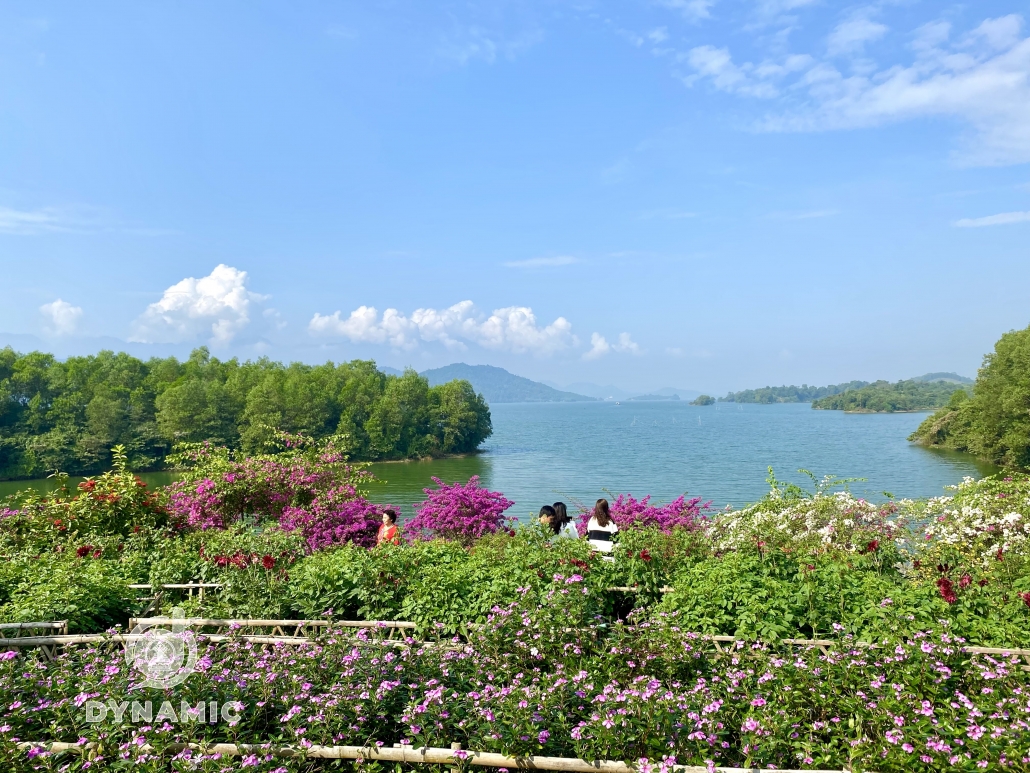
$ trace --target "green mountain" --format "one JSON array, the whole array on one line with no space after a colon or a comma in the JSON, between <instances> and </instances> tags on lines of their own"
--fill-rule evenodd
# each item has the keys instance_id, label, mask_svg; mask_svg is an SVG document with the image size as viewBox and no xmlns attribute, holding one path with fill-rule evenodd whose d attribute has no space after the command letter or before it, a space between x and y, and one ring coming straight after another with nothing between
<instances>
[{"instance_id":1,"label":"green mountain","mask_svg":"<svg viewBox=\"0 0 1030 773\"><path fill-rule=\"evenodd\" d=\"M463 379L469 381L477 393L482 394L489 404L497 403L594 401L595 398L558 390L543 384L513 374L499 367L484 365L470 365L463 363L455 363L450 365L425 371L420 374L426 378L431 386L446 383L455 379Z\"/></svg>"},{"instance_id":2,"label":"green mountain","mask_svg":"<svg viewBox=\"0 0 1030 773\"><path fill-rule=\"evenodd\" d=\"M929 373L909 380L917 382L934 382L943 381L951 383L964 384L970 384L974 383L973 379L962 376L952 372L938 372L934 373Z\"/></svg>"}]
</instances>

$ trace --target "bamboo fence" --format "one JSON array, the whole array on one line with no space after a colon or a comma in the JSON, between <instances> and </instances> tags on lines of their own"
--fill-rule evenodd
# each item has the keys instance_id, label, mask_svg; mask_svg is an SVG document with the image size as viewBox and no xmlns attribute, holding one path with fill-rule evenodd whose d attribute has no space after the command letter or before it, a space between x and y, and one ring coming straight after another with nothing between
<instances>
[{"instance_id":1,"label":"bamboo fence","mask_svg":"<svg viewBox=\"0 0 1030 773\"><path fill-rule=\"evenodd\" d=\"M486 767L531 770L561 771L565 773L640 773L640 765L620 761L604 760L592 762L576 758L532 756L515 757L497 753L468 750L463 758L455 753L461 751L460 744L452 744L452 748L415 747L397 744L392 747L380 746L323 746L313 745L308 748L251 744L171 744L161 750L167 754L177 754L189 748L203 754L219 754L223 756L264 755L270 754L276 757L296 757L308 759L355 759L416 764L441 764L459 768L462 764ZM714 767L685 765L675 765L668 768L675 773L851 773L848 769L794 771L786 769ZM55 742L43 743L22 742L17 745L23 749L43 749L53 752L79 752L97 747L94 743L81 744ZM138 747L142 752L155 753L155 749L149 745Z\"/></svg>"}]
</instances>

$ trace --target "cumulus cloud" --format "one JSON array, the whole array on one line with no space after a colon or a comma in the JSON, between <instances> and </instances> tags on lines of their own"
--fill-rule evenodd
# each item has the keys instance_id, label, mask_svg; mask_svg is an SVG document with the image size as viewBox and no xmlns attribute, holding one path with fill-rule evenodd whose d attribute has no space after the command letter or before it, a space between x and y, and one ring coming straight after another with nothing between
<instances>
[{"instance_id":1,"label":"cumulus cloud","mask_svg":"<svg viewBox=\"0 0 1030 773\"><path fill-rule=\"evenodd\" d=\"M605 355L612 351L631 354L640 354L641 350L638 344L632 340L631 334L624 332L620 334L616 343L610 344L605 337L595 332L591 335L591 348L583 354L583 359L589 360L596 359Z\"/></svg>"},{"instance_id":2,"label":"cumulus cloud","mask_svg":"<svg viewBox=\"0 0 1030 773\"><path fill-rule=\"evenodd\" d=\"M481 314L471 301L466 300L445 309L419 308L407 316L396 309L386 309L381 317L375 307L361 306L345 318L339 310L330 315L315 314L309 324L309 332L314 335L341 337L356 343L388 344L399 349L414 349L422 342L438 342L451 349L464 350L470 342L489 349L547 355L579 344L569 321L560 316L548 325L539 325L531 308L514 306L494 310L490 315Z\"/></svg>"},{"instance_id":3,"label":"cumulus cloud","mask_svg":"<svg viewBox=\"0 0 1030 773\"><path fill-rule=\"evenodd\" d=\"M1004 213L978 218L962 218L953 224L958 227L981 227L1014 224L1017 223L1030 222L1030 211L1024 212L1012 212Z\"/></svg>"},{"instance_id":4,"label":"cumulus cloud","mask_svg":"<svg viewBox=\"0 0 1030 773\"><path fill-rule=\"evenodd\" d=\"M247 290L247 272L220 263L208 276L200 278L189 277L167 288L159 301L151 304L134 322L131 341L146 343L179 343L207 335L213 346L226 345L250 324L253 306L269 297Z\"/></svg>"},{"instance_id":5,"label":"cumulus cloud","mask_svg":"<svg viewBox=\"0 0 1030 773\"><path fill-rule=\"evenodd\" d=\"M583 354L583 359L588 360L592 360L601 357L610 352L612 347L603 336L596 332L591 334L591 347L587 352Z\"/></svg>"},{"instance_id":6,"label":"cumulus cloud","mask_svg":"<svg viewBox=\"0 0 1030 773\"><path fill-rule=\"evenodd\" d=\"M83 314L83 309L59 298L54 301L43 305L39 307L40 312L48 319L49 323L46 329L48 333L59 335L69 335L74 333Z\"/></svg>"}]
</instances>

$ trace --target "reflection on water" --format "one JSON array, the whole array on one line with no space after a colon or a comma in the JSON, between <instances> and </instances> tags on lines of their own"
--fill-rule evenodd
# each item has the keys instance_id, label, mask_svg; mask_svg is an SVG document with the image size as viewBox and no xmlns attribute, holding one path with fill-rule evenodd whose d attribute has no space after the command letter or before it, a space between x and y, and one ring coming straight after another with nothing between
<instances>
[{"instance_id":1,"label":"reflection on water","mask_svg":"<svg viewBox=\"0 0 1030 773\"><path fill-rule=\"evenodd\" d=\"M945 494L944 488L967 476L982 477L998 470L957 452L930 450L909 443L906 438L927 414L847 414L836 411L813 411L808 404L691 406L682 401L616 405L609 403L504 404L491 407L495 432L479 455L439 460L372 464L373 473L387 483L374 486L370 494L375 501L397 505L407 517L435 476L446 482L465 481L474 474L491 489L500 491L516 503L509 513L524 518L546 503L589 504L610 492L629 492L639 497L649 493L662 502L686 493L712 499L714 507L739 506L759 499L767 492L767 467L774 466L778 478L809 486L809 478L796 472L800 467L816 473L868 479L850 486L855 495L881 500L885 491L900 497L920 498ZM54 481L0 482L0 498L29 485L48 491ZM175 478L173 472L141 474L150 485L165 485Z\"/></svg>"}]
</instances>

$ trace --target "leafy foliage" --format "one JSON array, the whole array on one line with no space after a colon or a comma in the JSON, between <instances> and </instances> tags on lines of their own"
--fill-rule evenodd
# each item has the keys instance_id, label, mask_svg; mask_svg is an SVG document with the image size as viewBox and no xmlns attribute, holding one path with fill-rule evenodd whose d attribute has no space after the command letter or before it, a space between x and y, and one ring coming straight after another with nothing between
<instances>
[{"instance_id":1,"label":"leafy foliage","mask_svg":"<svg viewBox=\"0 0 1030 773\"><path fill-rule=\"evenodd\" d=\"M0 350L0 479L40 476L58 470L77 475L95 474L112 467L111 447L121 444L135 469L161 468L174 444L207 442L252 453L261 451L276 429L320 438L346 434L350 457L363 460L394 459L473 452L492 431L489 408L467 381L454 381L431 388L425 379L409 369L401 377L384 375L371 360L313 366L295 363L220 361L200 347L183 363L174 358L141 361L127 354L104 351L94 356L69 358L63 362L38 352L18 356L10 347Z\"/></svg>"},{"instance_id":2,"label":"leafy foliage","mask_svg":"<svg viewBox=\"0 0 1030 773\"><path fill-rule=\"evenodd\" d=\"M970 399L957 395L944 407L926 419L909 439L929 446L967 451L981 458L1009 468L1030 469L1030 327L1024 330L1007 332L996 344L994 352L987 354L977 377Z\"/></svg>"}]
</instances>

